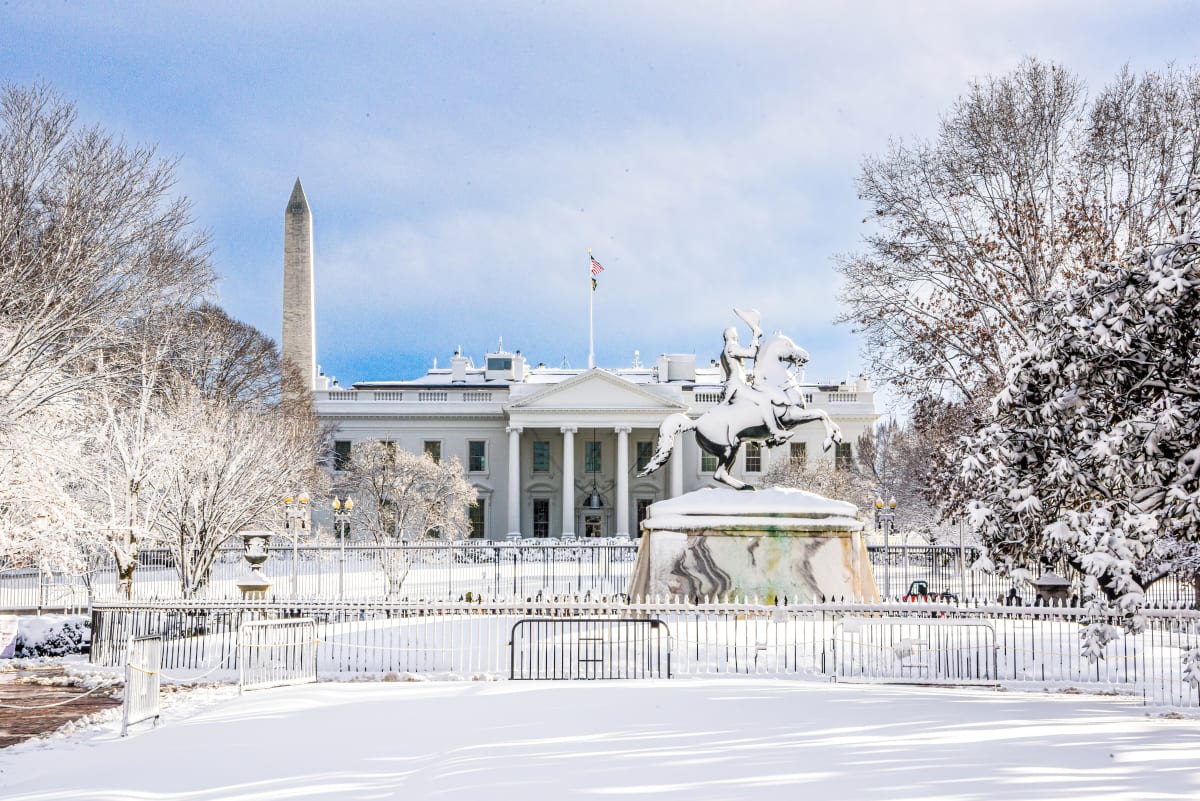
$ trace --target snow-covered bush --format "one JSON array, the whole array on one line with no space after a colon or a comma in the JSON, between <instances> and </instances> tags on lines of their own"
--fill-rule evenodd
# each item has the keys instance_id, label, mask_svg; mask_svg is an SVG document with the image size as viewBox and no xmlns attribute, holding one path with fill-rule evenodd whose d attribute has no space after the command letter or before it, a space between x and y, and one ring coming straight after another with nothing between
<instances>
[{"instance_id":1,"label":"snow-covered bush","mask_svg":"<svg viewBox=\"0 0 1200 801\"><path fill-rule=\"evenodd\" d=\"M17 659L44 656L61 656L83 652L90 645L91 637L90 619L83 615L43 615L20 617L14 655Z\"/></svg>"},{"instance_id":2,"label":"snow-covered bush","mask_svg":"<svg viewBox=\"0 0 1200 801\"><path fill-rule=\"evenodd\" d=\"M1181 656L1183 681L1194 687L1200 686L1200 646L1184 649Z\"/></svg>"}]
</instances>

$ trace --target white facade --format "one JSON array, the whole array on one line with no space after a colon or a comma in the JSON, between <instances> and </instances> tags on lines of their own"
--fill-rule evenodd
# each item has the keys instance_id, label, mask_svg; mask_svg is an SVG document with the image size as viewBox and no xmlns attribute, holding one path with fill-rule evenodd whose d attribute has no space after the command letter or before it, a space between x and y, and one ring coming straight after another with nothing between
<instances>
[{"instance_id":1,"label":"white facade","mask_svg":"<svg viewBox=\"0 0 1200 801\"><path fill-rule=\"evenodd\" d=\"M356 383L351 389L322 389L315 392L318 417L336 427L335 439L343 453L357 441L388 440L409 451L437 450L443 458L458 456L479 494L483 536L635 536L648 504L716 483L711 478L716 463L705 464L691 432L682 435L667 466L651 476L638 479L639 466L656 447L658 428L664 418L679 411L696 418L719 401L722 390L718 367L695 368L695 356L663 356L654 367L580 370L526 367L521 354L489 353L481 369L457 354L450 369L435 369L412 381ZM839 425L848 448L877 421L874 392L865 378L848 384L805 386L809 406L826 410ZM817 422L795 428L791 442L773 450L763 450L758 464L743 446L733 474L753 484L775 460L803 456L811 467L835 459L836 450L822 451L824 428Z\"/></svg>"}]
</instances>

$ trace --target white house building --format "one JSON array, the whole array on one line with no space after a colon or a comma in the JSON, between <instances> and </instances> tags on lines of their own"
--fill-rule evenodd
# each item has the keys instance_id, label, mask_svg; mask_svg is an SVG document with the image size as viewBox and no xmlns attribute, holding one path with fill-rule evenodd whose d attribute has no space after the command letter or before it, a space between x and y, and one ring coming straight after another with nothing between
<instances>
[{"instance_id":1,"label":"white house building","mask_svg":"<svg viewBox=\"0 0 1200 801\"><path fill-rule=\"evenodd\" d=\"M569 369L530 365L520 351L487 353L478 367L467 355L454 354L449 368L435 368L412 380L356 382L351 388L331 387L316 369L312 311L311 215L298 180L285 213L285 282L283 354L311 377L318 418L335 427L335 471L352 455L355 441L382 440L439 459L457 455L480 498L471 515L473 536L499 538L514 534L536 537L635 535L650 503L714 484L715 458L701 452L690 432L682 436L666 468L644 478L636 477L655 449L659 425L669 415L680 412L696 417L720 401L722 388L720 368L706 359L700 367L694 354L663 354L652 365L617 368ZM777 459L798 459L812 466L850 456L853 442L878 419L873 388L862 378L845 384L805 386L807 404L825 410L842 429L844 444L823 453L824 428L817 423L798 427L787 445L768 451L754 445L743 447L733 473L752 483Z\"/></svg>"}]
</instances>

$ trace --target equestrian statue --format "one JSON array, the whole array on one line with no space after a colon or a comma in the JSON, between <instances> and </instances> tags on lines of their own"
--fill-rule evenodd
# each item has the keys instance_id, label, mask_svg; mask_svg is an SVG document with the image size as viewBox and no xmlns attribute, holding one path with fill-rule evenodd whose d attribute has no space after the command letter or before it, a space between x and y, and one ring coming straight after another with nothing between
<instances>
[{"instance_id":1,"label":"equestrian statue","mask_svg":"<svg viewBox=\"0 0 1200 801\"><path fill-rule=\"evenodd\" d=\"M820 419L827 433L823 445L825 450L842 441L840 429L823 410L807 408L804 395L790 368L803 365L810 359L807 352L779 331L763 338L758 311L733 310L750 327L753 335L749 345L740 345L736 327L726 328L720 362L724 376L724 390L720 403L695 419L681 413L671 415L661 423L656 452L638 477L651 474L667 463L680 432L694 430L699 447L717 458L718 466L712 477L716 480L738 490L754 490L752 486L733 477L730 472L743 441L760 442L770 448L786 443L797 426ZM753 360L753 371L747 374L745 360Z\"/></svg>"}]
</instances>

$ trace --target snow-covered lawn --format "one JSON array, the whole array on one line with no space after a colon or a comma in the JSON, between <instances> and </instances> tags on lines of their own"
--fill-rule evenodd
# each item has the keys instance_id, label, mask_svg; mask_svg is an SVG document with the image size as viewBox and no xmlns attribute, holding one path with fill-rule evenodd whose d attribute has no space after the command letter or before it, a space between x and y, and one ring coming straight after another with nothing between
<instances>
[{"instance_id":1,"label":"snow-covered lawn","mask_svg":"<svg viewBox=\"0 0 1200 801\"><path fill-rule=\"evenodd\" d=\"M0 751L0 797L10 801L133 801L283 801L287 799L461 799L475 801L594 799L819 799L823 801L943 801L1067 799L1194 799L1200 796L1200 720L1167 718L1118 698L736 678L572 683L474 682L329 683L259 691L236 697L228 689L196 691L197 703L180 702L156 731L144 727L122 742L112 726Z\"/></svg>"}]
</instances>

